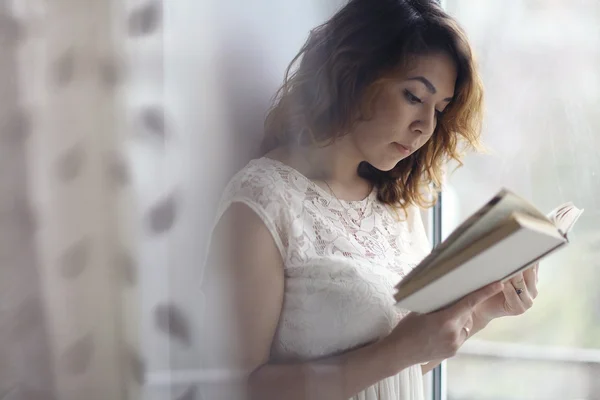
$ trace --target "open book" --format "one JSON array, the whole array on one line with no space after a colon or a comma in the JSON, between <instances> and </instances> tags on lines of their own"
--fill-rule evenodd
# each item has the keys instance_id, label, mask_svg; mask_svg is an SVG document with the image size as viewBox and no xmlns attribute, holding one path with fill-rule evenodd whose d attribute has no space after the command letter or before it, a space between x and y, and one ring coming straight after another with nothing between
<instances>
[{"instance_id":1,"label":"open book","mask_svg":"<svg viewBox=\"0 0 600 400\"><path fill-rule=\"evenodd\" d=\"M558 207L546 216L525 200L506 189L502 190L457 228L396 286L395 299L398 307L416 312L427 313L440 309L453 303L468 294L491 283L501 280L505 281L568 243L567 235L583 212L569 202Z\"/></svg>"}]
</instances>

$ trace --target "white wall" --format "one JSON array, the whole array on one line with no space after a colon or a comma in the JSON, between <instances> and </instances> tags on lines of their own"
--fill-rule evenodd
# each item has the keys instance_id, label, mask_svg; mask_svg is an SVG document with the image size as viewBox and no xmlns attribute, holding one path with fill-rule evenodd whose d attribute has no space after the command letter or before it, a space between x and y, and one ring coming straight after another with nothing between
<instances>
[{"instance_id":1,"label":"white wall","mask_svg":"<svg viewBox=\"0 0 600 400\"><path fill-rule=\"evenodd\" d=\"M177 397L187 386L185 382L195 379L193 371L200 367L198 344L193 344L200 329L198 321L202 306L199 292L207 233L212 224L215 206L223 186L232 174L256 155L262 134L263 120L273 94L282 81L284 70L306 39L310 29L323 22L338 8L342 0L233 0L220 2L216 0L169 0L164 2L163 71L160 97L164 105L171 136L170 144L161 157L161 167L156 176L146 176L150 180L168 179L170 188L181 194L177 210L177 222L168 238L145 250L160 255L160 261L148 258L145 273L146 289L144 293L144 340L148 365L148 389L146 398L166 398L167 393ZM191 326L192 346L182 346L154 329L152 306L163 301L173 302L180 308ZM180 383L170 388L164 384L174 380Z\"/></svg>"}]
</instances>

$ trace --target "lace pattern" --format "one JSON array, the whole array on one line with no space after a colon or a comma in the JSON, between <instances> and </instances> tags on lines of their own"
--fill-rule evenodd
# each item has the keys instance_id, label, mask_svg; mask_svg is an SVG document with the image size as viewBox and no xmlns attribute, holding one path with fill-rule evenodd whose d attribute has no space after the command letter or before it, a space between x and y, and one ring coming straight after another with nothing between
<instances>
[{"instance_id":1,"label":"lace pattern","mask_svg":"<svg viewBox=\"0 0 600 400\"><path fill-rule=\"evenodd\" d=\"M394 287L431 249L417 208L412 208L407 216L378 201L375 190L362 201L340 201L294 169L280 162L267 158L252 161L231 180L225 191L219 212L219 217L232 202L242 202L253 209L271 232L283 259L286 277L284 302L276 335L273 343L271 357L274 362L307 360L339 353L373 341L389 333L406 312L395 307L393 299ZM419 366L418 374L414 371L382 381L375 392L366 391L356 398L367 399L395 399L407 390L419 394L422 389L402 388L419 377L417 385L422 385ZM370 396L381 390L395 393L392 397Z\"/></svg>"}]
</instances>

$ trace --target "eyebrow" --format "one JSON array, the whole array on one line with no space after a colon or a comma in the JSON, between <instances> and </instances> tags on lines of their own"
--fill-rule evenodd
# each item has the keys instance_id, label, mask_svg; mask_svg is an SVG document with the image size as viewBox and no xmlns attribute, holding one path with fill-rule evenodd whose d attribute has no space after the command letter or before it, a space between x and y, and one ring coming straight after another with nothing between
<instances>
[{"instance_id":1,"label":"eyebrow","mask_svg":"<svg viewBox=\"0 0 600 400\"><path fill-rule=\"evenodd\" d=\"M410 81L418 81L424 84L428 91L432 94L436 94L437 90L435 86L426 78L422 76L417 76L407 79ZM443 100L448 102L452 100L453 99L452 97L448 97Z\"/></svg>"}]
</instances>

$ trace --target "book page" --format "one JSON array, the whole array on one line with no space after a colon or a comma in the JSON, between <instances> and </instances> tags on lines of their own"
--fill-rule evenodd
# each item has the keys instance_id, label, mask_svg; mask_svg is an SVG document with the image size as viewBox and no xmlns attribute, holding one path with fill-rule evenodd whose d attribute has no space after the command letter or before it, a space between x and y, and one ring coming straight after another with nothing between
<instances>
[{"instance_id":1,"label":"book page","mask_svg":"<svg viewBox=\"0 0 600 400\"><path fill-rule=\"evenodd\" d=\"M561 232L565 237L571 231L573 227L584 211L584 209L580 209L575 206L572 202L568 202L559 206L550 212L547 216Z\"/></svg>"}]
</instances>

